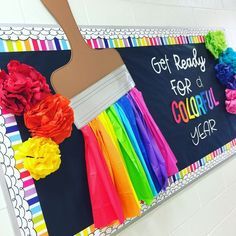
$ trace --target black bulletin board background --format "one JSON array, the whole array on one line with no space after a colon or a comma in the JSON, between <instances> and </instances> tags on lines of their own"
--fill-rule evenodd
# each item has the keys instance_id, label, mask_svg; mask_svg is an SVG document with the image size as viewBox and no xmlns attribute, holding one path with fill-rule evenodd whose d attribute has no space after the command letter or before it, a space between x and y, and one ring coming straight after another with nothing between
<instances>
[{"instance_id":1,"label":"black bulletin board background","mask_svg":"<svg viewBox=\"0 0 236 236\"><path fill-rule=\"evenodd\" d=\"M236 137L236 116L226 112L225 107L225 95L224 88L216 78L214 67L217 62L206 48L204 44L191 44L187 45L162 46L158 47L144 47L125 49L118 49L137 86L142 92L149 109L159 127L164 135L177 158L179 171L181 170L222 146ZM221 104L216 107L205 115L201 116L186 123L182 122L178 124L174 121L171 109L171 103L173 100L178 101L183 100L187 97L198 95L203 91L208 90L212 87L215 97ZM174 64L173 54L178 55L182 58L192 58L194 47L197 51L197 55L206 58L206 71L202 72L198 67L184 70L178 70ZM216 123L215 127L217 131L213 133L205 139L201 140L197 146L193 145L192 140L190 137L190 132L193 132L194 128L208 119L214 119ZM185 96L175 95L170 86L170 81L174 79L183 81L187 77L192 83L191 87L192 93ZM154 55L157 59L164 58L165 54L169 60L169 64L172 74L165 70L158 74L153 70L150 61ZM200 76L203 85L200 89L196 83L196 79Z\"/></svg>"},{"instance_id":2,"label":"black bulletin board background","mask_svg":"<svg viewBox=\"0 0 236 236\"><path fill-rule=\"evenodd\" d=\"M236 137L236 117L225 112L224 103L224 89L215 78L215 74L213 69L215 62L213 58L205 48L204 44L194 44L192 45L183 45L167 46L149 47L127 48L118 50L121 55L139 90L141 90L148 106L156 122L163 133L176 156L178 160L178 166L180 170L200 159L207 154L222 146ZM84 155L84 144L81 132L74 127L72 136L60 145L62 156L62 166L56 173L49 176L45 179L36 182L36 186L41 205L50 236L67 236L74 235L93 223L86 174ZM220 105L208 114L192 121L187 124L176 125L172 117L170 106L170 102L176 98L170 88L169 81L174 78L181 79L185 77L189 77L189 79L195 79L199 74L202 78L206 89L212 86L216 97L220 101ZM67 63L70 57L70 51L47 51L39 52L0 53L0 67L5 68L10 59L15 59L33 66L49 79L54 70ZM198 52L207 59L207 70L204 74L195 68L182 72L173 70L171 77L168 73L163 72L158 79L150 66L150 59L154 56L161 57L165 54L171 58L173 51L184 57L191 56L193 47L197 48ZM214 118L217 123L217 132L209 138L205 139L196 148L191 142L189 138L189 132L199 123L209 118ZM17 118L23 141L28 139L29 135L24 126L21 118ZM199 93L199 88L193 87L193 95Z\"/></svg>"}]
</instances>

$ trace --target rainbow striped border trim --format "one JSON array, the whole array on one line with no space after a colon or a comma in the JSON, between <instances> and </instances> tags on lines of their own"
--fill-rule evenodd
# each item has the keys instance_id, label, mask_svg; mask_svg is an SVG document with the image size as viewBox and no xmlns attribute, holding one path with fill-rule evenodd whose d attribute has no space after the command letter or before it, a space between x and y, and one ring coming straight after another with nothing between
<instances>
[{"instance_id":1,"label":"rainbow striped border trim","mask_svg":"<svg viewBox=\"0 0 236 236\"><path fill-rule=\"evenodd\" d=\"M210 162L222 154L226 153L227 152L236 147L236 139L233 140L220 148L207 155L198 161L187 167L179 172L173 176L169 178L169 185L170 185L176 181L184 178L187 174L195 171L199 168L206 165L206 164Z\"/></svg>"},{"instance_id":2,"label":"rainbow striped border trim","mask_svg":"<svg viewBox=\"0 0 236 236\"><path fill-rule=\"evenodd\" d=\"M104 48L120 48L129 47L152 46L170 45L183 44L204 43L204 36L173 36L151 37L153 38L146 37L134 38L136 37L131 37L115 39L109 38L111 39L101 38L89 39L85 39L89 46L95 49ZM13 41L0 39L0 52L12 52L35 51L51 51L70 50L70 46L67 40L54 38L53 40L46 40L32 39L30 38L24 41L20 40Z\"/></svg>"},{"instance_id":3,"label":"rainbow striped border trim","mask_svg":"<svg viewBox=\"0 0 236 236\"><path fill-rule=\"evenodd\" d=\"M15 168L19 171L19 177L22 183L22 187L24 191L24 192L23 196L18 196L20 197L27 202L28 206L28 207L27 211L29 209L31 213L31 220L30 218L26 218L27 221L29 221L33 222L33 227L29 233L29 235L33 235L48 236L48 234L46 224L43 215L39 200L34 183L34 181L27 170L25 169L24 169L23 165L22 160L16 160L15 164ZM17 125L14 115L8 114L2 110L2 116L5 120L6 134L10 141L13 148L14 150L14 146L19 144L23 142L22 141ZM27 234L22 234L25 235Z\"/></svg>"},{"instance_id":4,"label":"rainbow striped border trim","mask_svg":"<svg viewBox=\"0 0 236 236\"><path fill-rule=\"evenodd\" d=\"M182 35L177 34L169 28L163 36L163 32L157 37L155 29L148 29L155 32L153 36L142 35L142 29L135 29L135 35L115 37L111 36L107 37L89 36L85 33L84 34L85 41L93 48L114 48L131 47L152 46L186 44L204 43L204 35L208 32L205 30L200 33L194 34L193 29L185 29ZM169 185L166 192L160 193L151 206L142 205L142 212L145 213L159 205L164 200L172 195L174 191L168 191L172 189L178 189L180 190L191 182L203 173L208 171L216 165L220 163L225 159L230 157L236 150L236 139L220 148L169 178ZM23 40L18 39L14 40L5 40L0 37L0 52L12 52L35 51L52 51L69 50L70 46L64 34L63 36L50 38L40 39L30 36ZM16 161L16 167L20 173L20 178L23 183L24 197L28 204L33 218L28 220L33 222L33 228L32 234L33 236L35 231L39 236L47 236L48 234L42 211L33 180L27 171L23 168L22 161ZM14 116L9 114L3 114L4 117L7 134L13 146L21 143L22 142ZM85 229L74 236L101 235L109 235L120 230L124 226L131 224L134 220L131 219L126 221L123 225L116 227L108 227L101 230L95 229L93 225ZM176 187L176 183L184 179L187 179L181 187ZM100 28L91 30L101 36L100 32L104 30ZM194 173L197 175L193 178L185 178L192 175ZM120 32L116 29L113 29L108 32ZM121 32L129 31L130 30L123 28ZM55 29L46 29L50 32ZM43 31L43 28L39 28L39 30ZM5 28L6 31L11 29ZM208 166L205 170L204 168Z\"/></svg>"}]
</instances>

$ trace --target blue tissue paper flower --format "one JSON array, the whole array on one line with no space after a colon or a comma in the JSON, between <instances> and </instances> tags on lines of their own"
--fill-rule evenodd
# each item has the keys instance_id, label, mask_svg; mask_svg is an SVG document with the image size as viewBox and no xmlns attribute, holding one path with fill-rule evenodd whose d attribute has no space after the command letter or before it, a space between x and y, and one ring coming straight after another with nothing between
<instances>
[{"instance_id":1,"label":"blue tissue paper flower","mask_svg":"<svg viewBox=\"0 0 236 236\"><path fill-rule=\"evenodd\" d=\"M226 87L229 89L236 90L236 75L234 75L232 80L229 81Z\"/></svg>"},{"instance_id":2,"label":"blue tissue paper flower","mask_svg":"<svg viewBox=\"0 0 236 236\"><path fill-rule=\"evenodd\" d=\"M235 80L234 77L234 73L233 68L229 65L224 63L220 63L215 66L216 74L217 79L224 85L227 87L229 82L233 82Z\"/></svg>"}]
</instances>

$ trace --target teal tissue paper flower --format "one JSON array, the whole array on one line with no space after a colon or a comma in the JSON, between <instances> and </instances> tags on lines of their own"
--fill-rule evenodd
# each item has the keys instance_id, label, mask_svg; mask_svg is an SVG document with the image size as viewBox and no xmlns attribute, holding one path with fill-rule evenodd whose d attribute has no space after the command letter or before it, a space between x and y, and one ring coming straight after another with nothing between
<instances>
[{"instance_id":1,"label":"teal tissue paper flower","mask_svg":"<svg viewBox=\"0 0 236 236\"><path fill-rule=\"evenodd\" d=\"M227 64L227 65L232 67L234 73L236 74L236 53L232 48L228 48L220 55L219 59L219 63L222 63Z\"/></svg>"}]
</instances>

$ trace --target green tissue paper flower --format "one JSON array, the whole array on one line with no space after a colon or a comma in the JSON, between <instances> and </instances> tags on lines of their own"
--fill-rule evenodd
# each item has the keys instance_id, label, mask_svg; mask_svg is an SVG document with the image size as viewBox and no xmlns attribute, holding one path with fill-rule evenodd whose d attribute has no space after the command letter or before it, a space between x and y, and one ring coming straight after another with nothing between
<instances>
[{"instance_id":1,"label":"green tissue paper flower","mask_svg":"<svg viewBox=\"0 0 236 236\"><path fill-rule=\"evenodd\" d=\"M223 31L210 31L205 37L205 44L207 49L212 53L215 58L219 58L219 55L225 50L227 46L224 33Z\"/></svg>"}]
</instances>

